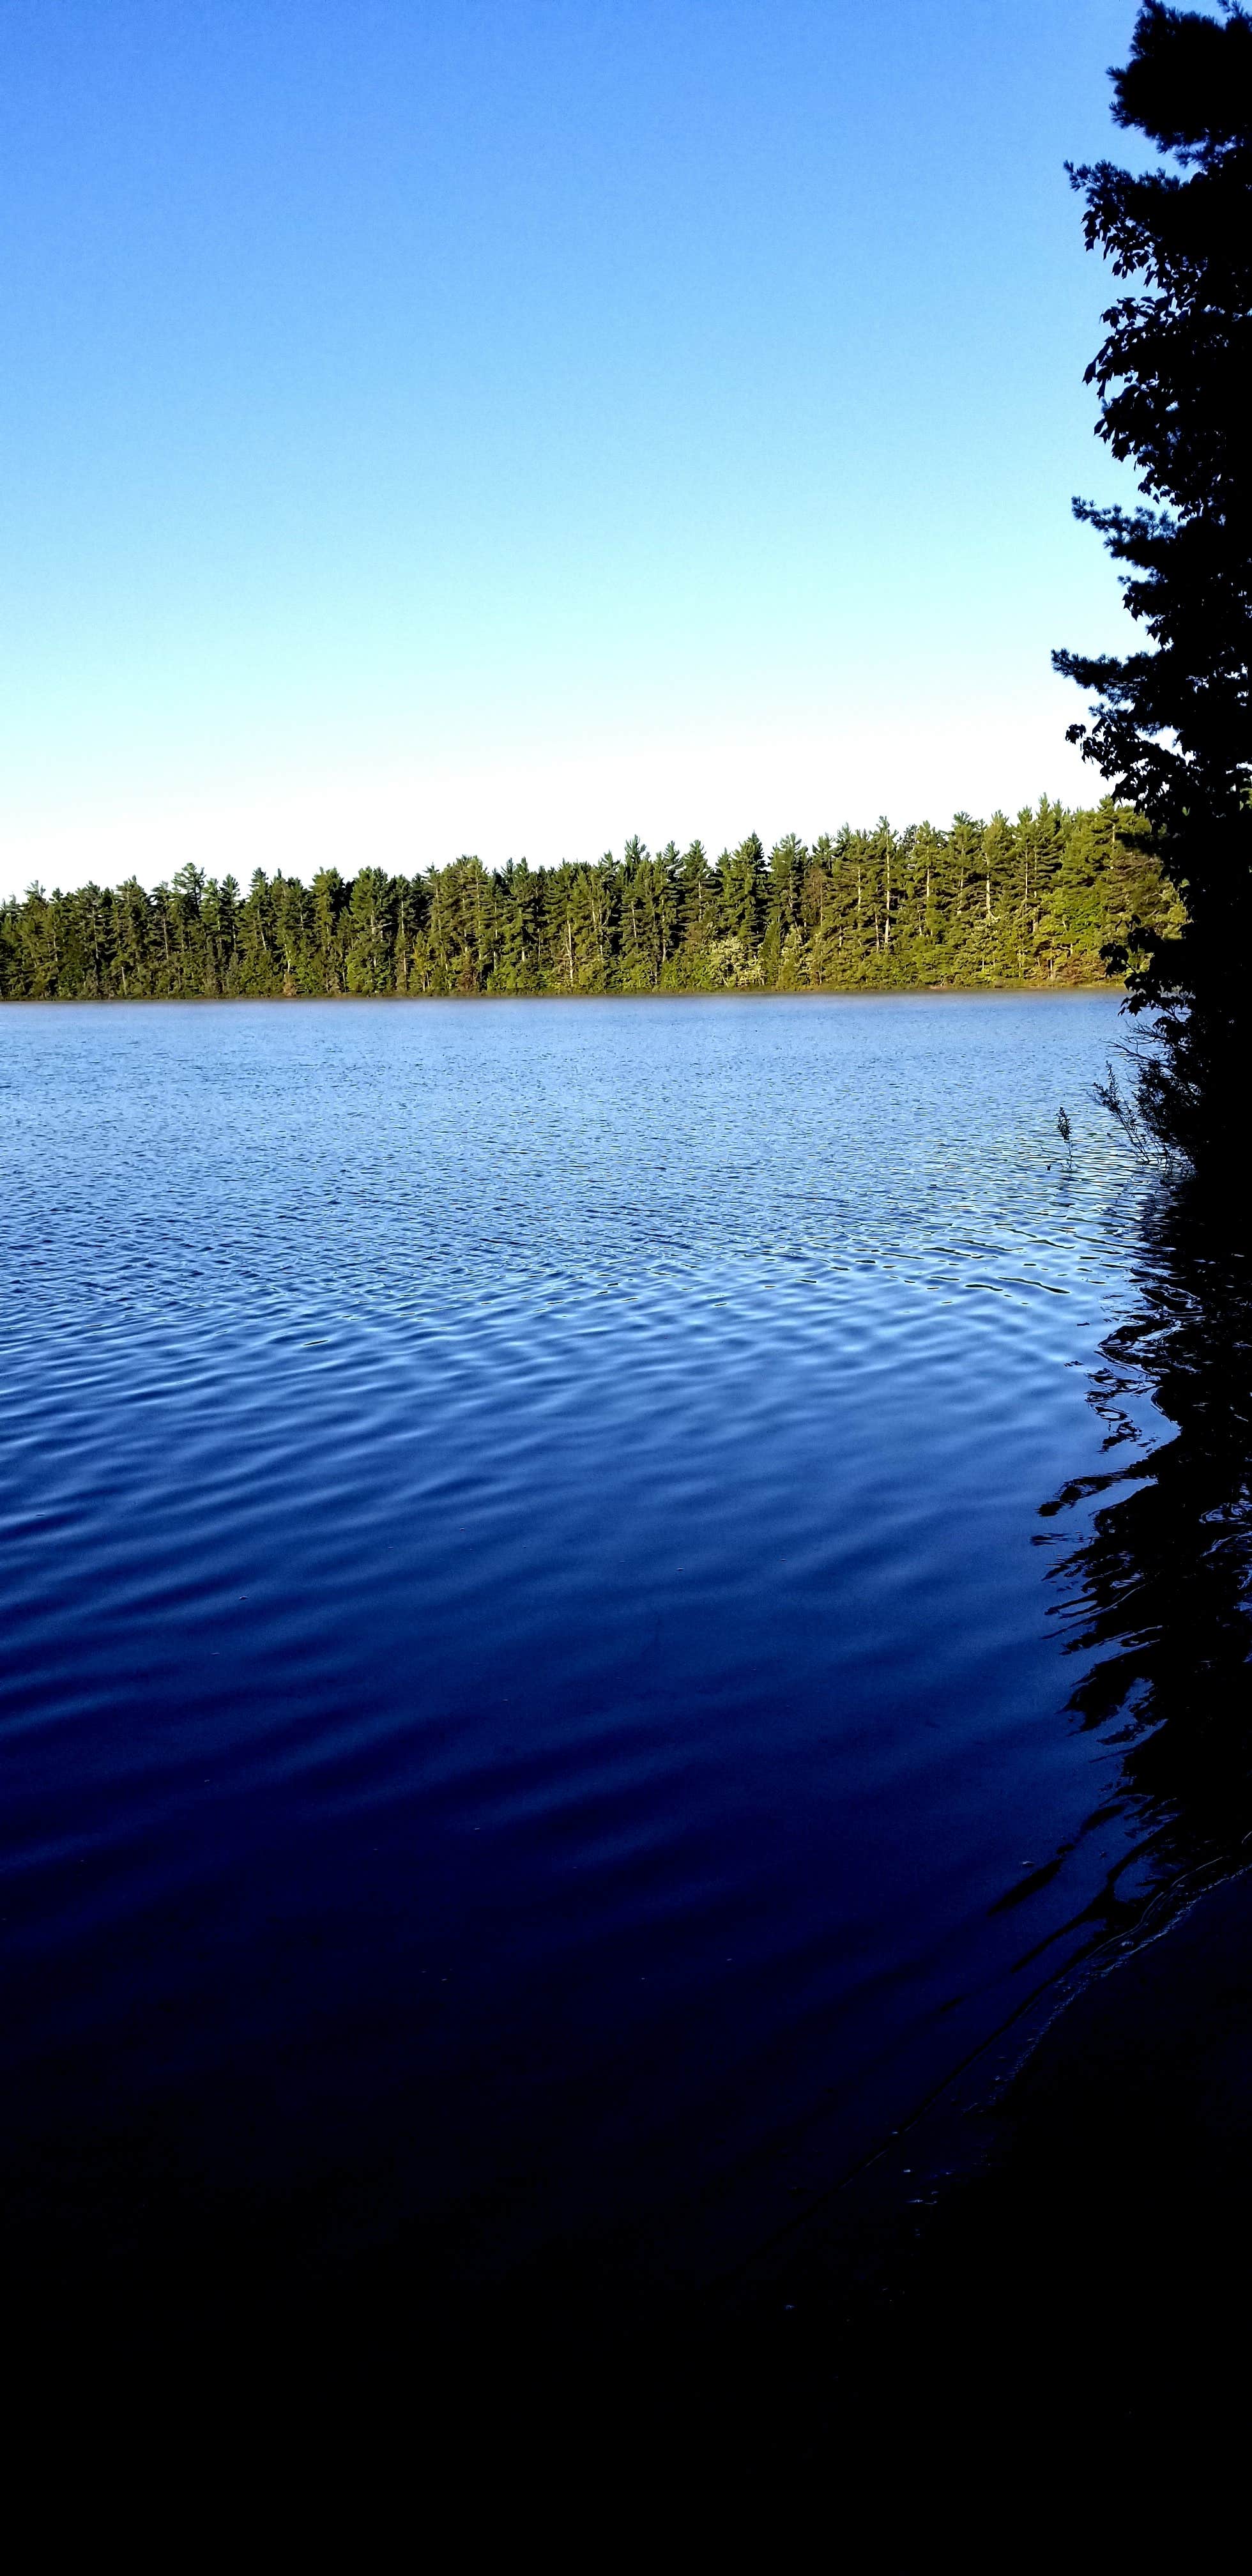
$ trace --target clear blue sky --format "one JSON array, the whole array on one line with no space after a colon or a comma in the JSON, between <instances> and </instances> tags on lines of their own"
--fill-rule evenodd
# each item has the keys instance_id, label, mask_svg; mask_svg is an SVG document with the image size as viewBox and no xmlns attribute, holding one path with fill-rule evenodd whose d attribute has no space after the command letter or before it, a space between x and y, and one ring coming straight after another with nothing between
<instances>
[{"instance_id":1,"label":"clear blue sky","mask_svg":"<svg viewBox=\"0 0 1252 2576\"><path fill-rule=\"evenodd\" d=\"M1048 673L1053 643L1109 644L1121 625L1113 573L1067 512L1071 491L1119 489L1081 380L1110 284L1085 253L1062 160L1128 148L1108 123L1106 65L1125 56L1135 0L0 0L0 733L0 887L204 865L428 864L464 849L542 861L644 839L780 832L1097 792L1062 737L1080 702Z\"/></svg>"}]
</instances>

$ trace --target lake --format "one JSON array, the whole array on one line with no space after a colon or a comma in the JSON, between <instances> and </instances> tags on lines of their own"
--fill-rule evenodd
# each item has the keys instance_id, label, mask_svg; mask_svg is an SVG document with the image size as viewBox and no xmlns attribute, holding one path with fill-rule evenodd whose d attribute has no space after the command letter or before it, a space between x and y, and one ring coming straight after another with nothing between
<instances>
[{"instance_id":1,"label":"lake","mask_svg":"<svg viewBox=\"0 0 1252 2576\"><path fill-rule=\"evenodd\" d=\"M403 2248L432 2306L518 2275L660 2301L723 2276L807 2208L1181 1860L1156 1829L1173 1793L1127 1775L1125 1730L1080 1703L1108 1650L1075 1611L1075 1555L1096 1541L1111 1442L1138 1473L1162 1435L1151 1387L1111 1389L1106 1341L1151 1274L1151 1189L1088 1094L1119 1034L1114 997L993 994L848 999L18 1007L0 1012L3 1716L4 2168L22 2207L83 2257L242 2231L307 2266Z\"/></svg>"}]
</instances>

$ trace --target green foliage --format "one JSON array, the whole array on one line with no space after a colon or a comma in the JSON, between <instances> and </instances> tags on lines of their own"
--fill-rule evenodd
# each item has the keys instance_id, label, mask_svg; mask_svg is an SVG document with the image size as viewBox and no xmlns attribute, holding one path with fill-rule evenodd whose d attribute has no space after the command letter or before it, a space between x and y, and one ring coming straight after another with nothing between
<instances>
[{"instance_id":1,"label":"green foliage","mask_svg":"<svg viewBox=\"0 0 1252 2576\"><path fill-rule=\"evenodd\" d=\"M146 998L673 992L1083 984L1103 979L1102 949L1148 936L1176 937L1184 917L1133 812L1106 799L1097 810L1072 812L1050 803L984 824L960 816L947 834L928 826L821 837L811 848L789 834L767 855L754 833L711 865L701 844L651 853L635 839L615 858L533 871L523 860L491 873L470 855L411 879L364 867L351 881L325 869L311 883L257 871L245 897L231 876L213 882L189 866L148 894L136 883L47 895L38 887L0 907L0 998Z\"/></svg>"}]
</instances>

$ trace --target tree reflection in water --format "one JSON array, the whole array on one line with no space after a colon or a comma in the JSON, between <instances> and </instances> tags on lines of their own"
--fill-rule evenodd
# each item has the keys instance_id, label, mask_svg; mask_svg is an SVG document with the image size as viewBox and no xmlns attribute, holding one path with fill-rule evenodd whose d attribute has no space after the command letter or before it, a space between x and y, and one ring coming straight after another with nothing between
<instances>
[{"instance_id":1,"label":"tree reflection in water","mask_svg":"<svg viewBox=\"0 0 1252 2576\"><path fill-rule=\"evenodd\" d=\"M1132 1849L1087 1911L1106 1930L1122 1929L1142 1912L1145 1899L1186 1871L1230 1861L1252 1829L1252 1696L1249 1689L1249 1581L1252 1564L1252 1236L1245 1217L1205 1204L1191 1185L1160 1196L1146 1216L1139 1310L1106 1340L1092 1400L1107 1422L1109 1452L1126 1451L1125 1461L1067 1486L1042 1508L1049 1519L1080 1503L1096 1501L1090 1533L1052 1568L1062 1596L1052 1608L1072 1630L1067 1650L1093 1658L1068 1705L1086 1728L1107 1727L1122 1761L1116 1806L1138 1816ZM1152 1406L1174 1430L1144 1455ZM1125 1890L1129 1861L1136 1864L1134 1897Z\"/></svg>"}]
</instances>

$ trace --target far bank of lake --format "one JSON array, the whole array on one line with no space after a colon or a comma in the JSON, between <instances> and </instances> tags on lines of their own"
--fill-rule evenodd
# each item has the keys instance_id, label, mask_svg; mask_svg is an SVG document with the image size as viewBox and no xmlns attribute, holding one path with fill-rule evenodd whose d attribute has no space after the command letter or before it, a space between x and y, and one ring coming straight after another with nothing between
<instances>
[{"instance_id":1,"label":"far bank of lake","mask_svg":"<svg viewBox=\"0 0 1252 2576\"><path fill-rule=\"evenodd\" d=\"M1177 895L1164 881L1140 817L1107 798L1097 808L1071 810L1049 802L984 824L960 815L946 833L929 826L821 835L811 846L789 833L767 853L755 832L714 860L700 842L648 851L638 839L594 862L531 868L524 859L490 870L471 855L409 876L366 864L350 877L325 867L312 880L256 870L245 892L229 872L216 879L189 865L149 891L135 880L48 894L38 885L0 905L0 1000L121 998L558 996L1073 987L1096 983L1148 933L1174 934L1184 918Z\"/></svg>"}]
</instances>

